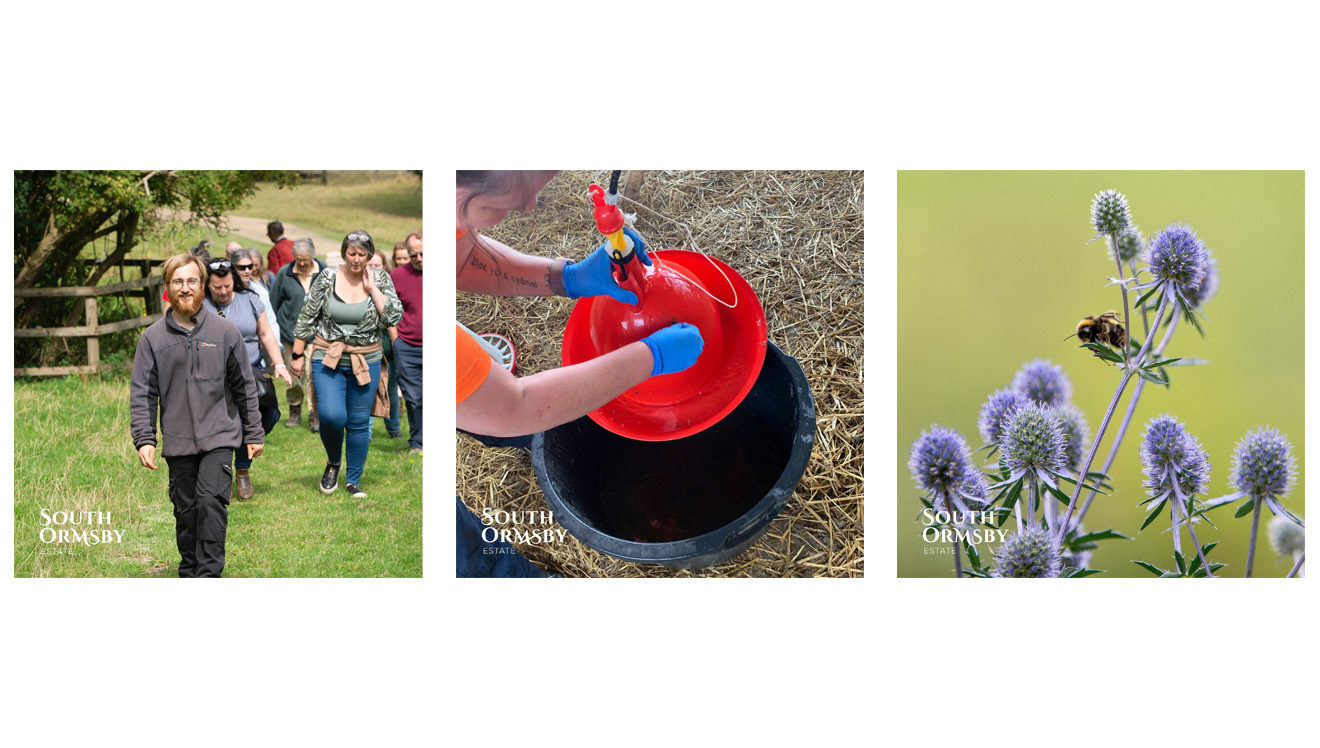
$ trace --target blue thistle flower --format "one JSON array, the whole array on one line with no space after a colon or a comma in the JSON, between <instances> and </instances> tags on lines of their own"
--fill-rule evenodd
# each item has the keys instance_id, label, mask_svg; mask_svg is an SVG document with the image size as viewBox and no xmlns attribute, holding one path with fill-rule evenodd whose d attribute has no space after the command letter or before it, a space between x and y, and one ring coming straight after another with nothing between
<instances>
[{"instance_id":1,"label":"blue thistle flower","mask_svg":"<svg viewBox=\"0 0 1320 748\"><path fill-rule=\"evenodd\" d=\"M1125 262L1129 262L1138 257L1145 247L1145 239L1138 226L1133 224L1115 233L1109 235L1109 246L1111 259L1117 259Z\"/></svg>"},{"instance_id":2,"label":"blue thistle flower","mask_svg":"<svg viewBox=\"0 0 1320 748\"><path fill-rule=\"evenodd\" d=\"M985 474L975 467L970 467L966 470L959 492L962 497L979 504L985 505L990 503L990 487Z\"/></svg>"},{"instance_id":3,"label":"blue thistle flower","mask_svg":"<svg viewBox=\"0 0 1320 748\"><path fill-rule=\"evenodd\" d=\"M1286 493L1291 487L1295 477L1295 462L1290 441L1279 430L1265 426L1247 433L1235 447L1232 466L1232 482L1239 491L1246 496L1277 499Z\"/></svg>"},{"instance_id":4,"label":"blue thistle flower","mask_svg":"<svg viewBox=\"0 0 1320 748\"><path fill-rule=\"evenodd\" d=\"M1003 578L1017 577L1048 578L1058 577L1062 569L1062 562L1059 544L1048 531L1038 528L1031 528L1007 537L994 552L994 565L991 572L991 576Z\"/></svg>"},{"instance_id":5,"label":"blue thistle flower","mask_svg":"<svg viewBox=\"0 0 1320 748\"><path fill-rule=\"evenodd\" d=\"M1053 408L1034 403L1029 403L1012 411L1003 422L999 445L1002 452L1002 460L1014 474L1027 470L1042 470L1056 473L1064 466L1066 445L1062 426Z\"/></svg>"},{"instance_id":6,"label":"blue thistle flower","mask_svg":"<svg viewBox=\"0 0 1320 748\"><path fill-rule=\"evenodd\" d=\"M1028 398L1011 389L1003 388L992 393L981 407L978 419L978 429L985 444L998 444L1004 418L1015 409L1028 403Z\"/></svg>"},{"instance_id":7,"label":"blue thistle flower","mask_svg":"<svg viewBox=\"0 0 1320 748\"><path fill-rule=\"evenodd\" d=\"M1176 478L1178 491L1190 502L1195 495L1203 492L1209 480L1210 465L1204 450L1196 439L1190 435L1176 418L1166 414L1152 419L1148 422L1140 453L1146 485L1152 498L1163 496L1175 488L1170 478Z\"/></svg>"},{"instance_id":8,"label":"blue thistle flower","mask_svg":"<svg viewBox=\"0 0 1320 748\"><path fill-rule=\"evenodd\" d=\"M1189 293L1184 295L1190 309L1196 309L1212 298L1217 293L1219 285L1219 276L1217 266L1217 262L1207 248L1206 253L1207 260L1206 265L1206 271L1199 285Z\"/></svg>"},{"instance_id":9,"label":"blue thistle flower","mask_svg":"<svg viewBox=\"0 0 1320 748\"><path fill-rule=\"evenodd\" d=\"M1130 211L1127 199L1124 195L1112 189L1107 189L1095 195L1091 205L1091 218L1092 224L1098 234L1106 234L1119 231L1130 225L1131 221Z\"/></svg>"},{"instance_id":10,"label":"blue thistle flower","mask_svg":"<svg viewBox=\"0 0 1320 748\"><path fill-rule=\"evenodd\" d=\"M1061 367L1045 359L1036 359L1023 365L1013 378L1012 387L1018 393L1038 403L1050 406L1060 406L1070 399L1072 390L1070 381Z\"/></svg>"},{"instance_id":11,"label":"blue thistle flower","mask_svg":"<svg viewBox=\"0 0 1320 748\"><path fill-rule=\"evenodd\" d=\"M914 482L927 495L936 497L958 491L972 462L971 451L964 439L955 431L933 424L930 430L922 433L912 446L908 465Z\"/></svg>"},{"instance_id":12,"label":"blue thistle flower","mask_svg":"<svg viewBox=\"0 0 1320 748\"><path fill-rule=\"evenodd\" d=\"M1305 530L1301 527L1282 515L1276 515L1271 521L1268 528L1271 545L1278 555L1295 558L1304 551L1305 537Z\"/></svg>"},{"instance_id":13,"label":"blue thistle flower","mask_svg":"<svg viewBox=\"0 0 1320 748\"><path fill-rule=\"evenodd\" d=\"M1150 272L1156 281L1171 284L1175 292L1185 300L1198 296L1209 266L1209 255L1205 247L1192 228L1184 224L1172 224L1162 230L1152 238L1147 253Z\"/></svg>"},{"instance_id":14,"label":"blue thistle flower","mask_svg":"<svg viewBox=\"0 0 1320 748\"><path fill-rule=\"evenodd\" d=\"M1080 409L1071 403L1066 403L1055 408L1055 412L1058 418L1063 431L1065 447L1065 464L1071 471L1076 472L1080 469L1084 446L1089 440L1089 426L1084 414Z\"/></svg>"}]
</instances>

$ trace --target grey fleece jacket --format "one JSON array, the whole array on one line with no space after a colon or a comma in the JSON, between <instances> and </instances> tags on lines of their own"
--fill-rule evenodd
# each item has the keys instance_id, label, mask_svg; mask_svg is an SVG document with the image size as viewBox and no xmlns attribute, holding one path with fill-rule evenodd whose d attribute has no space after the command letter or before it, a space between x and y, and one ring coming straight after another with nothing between
<instances>
[{"instance_id":1,"label":"grey fleece jacket","mask_svg":"<svg viewBox=\"0 0 1320 748\"><path fill-rule=\"evenodd\" d=\"M190 331L177 324L170 313L147 328L137 346L130 385L131 433L135 448L156 444L157 410L159 405L163 445L160 455L168 457L203 453L220 448L265 442L257 401L257 390L241 335L234 323L202 308L193 318L196 326Z\"/></svg>"}]
</instances>

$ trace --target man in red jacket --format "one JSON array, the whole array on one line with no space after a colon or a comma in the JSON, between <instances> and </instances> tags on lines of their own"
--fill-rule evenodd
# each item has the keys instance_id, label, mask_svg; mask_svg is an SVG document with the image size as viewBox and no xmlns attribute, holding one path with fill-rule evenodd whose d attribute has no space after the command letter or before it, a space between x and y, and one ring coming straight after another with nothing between
<instances>
[{"instance_id":1,"label":"man in red jacket","mask_svg":"<svg viewBox=\"0 0 1320 748\"><path fill-rule=\"evenodd\" d=\"M398 326L398 338L393 342L398 384L405 400L409 424L409 445L411 454L421 454L423 447L422 415L423 303L422 283L423 249L422 230L410 232L406 240L409 262L395 268L391 275L399 299L403 306L403 317Z\"/></svg>"},{"instance_id":2,"label":"man in red jacket","mask_svg":"<svg viewBox=\"0 0 1320 748\"><path fill-rule=\"evenodd\" d=\"M268 223L268 236L274 245L268 253L267 262L268 269L272 274L277 273L282 266L292 261L293 257L293 242L284 236L284 228L281 221L276 220Z\"/></svg>"}]
</instances>

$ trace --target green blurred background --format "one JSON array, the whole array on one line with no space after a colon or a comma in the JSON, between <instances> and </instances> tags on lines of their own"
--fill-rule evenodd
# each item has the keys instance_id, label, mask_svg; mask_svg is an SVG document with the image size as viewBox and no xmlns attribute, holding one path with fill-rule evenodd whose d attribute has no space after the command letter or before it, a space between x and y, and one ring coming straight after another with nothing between
<instances>
[{"instance_id":1,"label":"green blurred background","mask_svg":"<svg viewBox=\"0 0 1320 748\"><path fill-rule=\"evenodd\" d=\"M1206 366L1169 368L1172 389L1147 384L1111 472L1114 494L1097 496L1084 522L1089 531L1110 528L1135 539L1103 541L1089 564L1110 576L1150 576L1129 559L1173 567L1168 512L1138 535L1144 511L1136 506L1145 497L1137 449L1147 420L1171 412L1202 442L1213 466L1208 496L1228 494L1232 449L1244 432L1266 423L1282 430L1293 443L1300 478L1284 503L1304 518L1304 299L1303 295L1304 175L1298 172L900 172L898 176L899 360L897 528L899 576L953 576L948 544L928 545L921 537L919 496L907 466L910 447L924 429L935 423L958 430L974 449L982 444L976 426L979 407L993 390L1007 386L1022 363L1041 356L1062 365L1073 385L1073 402L1085 412L1093 437L1119 379L1119 372L1065 339L1081 317L1123 307L1119 289L1105 284L1117 272L1103 239L1091 243L1090 204L1093 194L1110 187L1124 193L1147 241L1164 226L1180 220L1193 227L1219 263L1220 290L1203 308L1205 337L1181 323L1165 354L1209 360ZM1236 504L1210 513L1218 529L1198 523L1201 542L1219 541L1211 560L1229 563L1220 576L1243 577L1251 516L1233 519ZM1269 546L1267 508L1262 516L1254 576L1284 576L1292 566ZM1133 380L1119 406L1091 469L1100 469L1136 384ZM1140 315L1132 314L1136 338L1141 336ZM988 545L977 548L988 561ZM1192 547L1184 530L1184 550Z\"/></svg>"}]
</instances>

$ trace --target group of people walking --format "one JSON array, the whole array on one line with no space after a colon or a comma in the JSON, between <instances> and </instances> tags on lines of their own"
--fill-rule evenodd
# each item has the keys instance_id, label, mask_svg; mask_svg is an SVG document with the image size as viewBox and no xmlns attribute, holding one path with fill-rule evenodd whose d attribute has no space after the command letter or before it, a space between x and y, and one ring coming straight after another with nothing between
<instances>
[{"instance_id":1,"label":"group of people walking","mask_svg":"<svg viewBox=\"0 0 1320 748\"><path fill-rule=\"evenodd\" d=\"M169 258L164 264L166 315L145 330L136 350L130 389L131 433L141 466L156 470L158 414L162 456L170 469L169 493L175 512L181 576L219 576L224 567L224 542L231 489L243 500L255 495L250 469L282 415L272 377L284 379L290 413L286 426L298 426L305 407L310 430L320 435L327 461L317 485L327 496L337 492L342 470L345 488L354 499L367 498L362 482L374 416L384 418L390 437L400 437L399 390L408 413L410 453L422 454L422 232L411 232L386 259L366 231L351 231L340 244L342 263L333 267L317 259L311 239L288 240L279 221L269 223L268 271L262 269L258 251L231 244L224 258L212 258L204 247Z\"/></svg>"}]
</instances>

